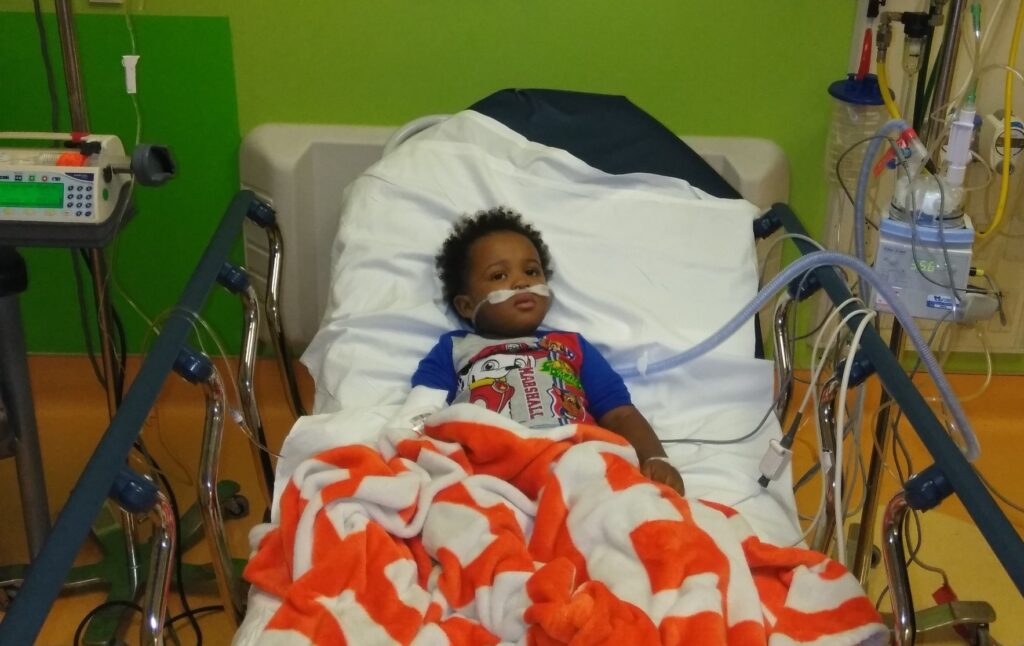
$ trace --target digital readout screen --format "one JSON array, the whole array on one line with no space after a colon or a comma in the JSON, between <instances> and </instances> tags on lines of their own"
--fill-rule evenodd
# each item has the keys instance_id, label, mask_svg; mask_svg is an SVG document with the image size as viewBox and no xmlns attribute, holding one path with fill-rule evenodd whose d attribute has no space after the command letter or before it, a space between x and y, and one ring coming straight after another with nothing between
<instances>
[{"instance_id":1,"label":"digital readout screen","mask_svg":"<svg viewBox=\"0 0 1024 646\"><path fill-rule=\"evenodd\" d=\"M64 187L63 183L21 182L0 182L0 208L9 207L59 208L63 205Z\"/></svg>"}]
</instances>

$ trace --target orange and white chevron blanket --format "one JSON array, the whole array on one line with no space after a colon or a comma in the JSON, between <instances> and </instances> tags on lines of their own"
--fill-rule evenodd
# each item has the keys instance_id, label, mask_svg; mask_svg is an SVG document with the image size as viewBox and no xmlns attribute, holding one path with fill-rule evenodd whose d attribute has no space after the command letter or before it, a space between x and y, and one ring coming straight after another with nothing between
<instances>
[{"instance_id":1,"label":"orange and white chevron blanket","mask_svg":"<svg viewBox=\"0 0 1024 646\"><path fill-rule=\"evenodd\" d=\"M255 643L336 645L432 644L614 644L618 646L664 644L882 644L889 636L872 604L847 570L818 552L763 544L732 509L685 498L640 476L634 451L617 435L586 424L532 432L471 404L452 406L435 415L423 432L385 431L378 446L348 445L327 451L300 464L281 494L278 525L267 526L244 576L261 591L280 601Z\"/></svg>"}]
</instances>

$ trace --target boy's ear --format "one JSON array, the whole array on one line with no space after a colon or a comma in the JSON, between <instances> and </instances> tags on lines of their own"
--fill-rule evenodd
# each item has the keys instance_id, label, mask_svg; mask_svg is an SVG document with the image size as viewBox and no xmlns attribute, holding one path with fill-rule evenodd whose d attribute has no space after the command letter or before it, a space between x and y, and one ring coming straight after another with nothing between
<instances>
[{"instance_id":1,"label":"boy's ear","mask_svg":"<svg viewBox=\"0 0 1024 646\"><path fill-rule=\"evenodd\" d=\"M475 307L470 296L463 294L461 294L454 297L453 301L453 305L457 313L464 319L469 320L472 316Z\"/></svg>"}]
</instances>

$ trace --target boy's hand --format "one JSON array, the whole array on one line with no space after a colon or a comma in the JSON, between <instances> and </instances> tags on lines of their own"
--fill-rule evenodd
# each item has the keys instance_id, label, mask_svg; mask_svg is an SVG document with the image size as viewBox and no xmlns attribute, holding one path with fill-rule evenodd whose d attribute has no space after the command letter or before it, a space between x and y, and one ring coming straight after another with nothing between
<instances>
[{"instance_id":1,"label":"boy's hand","mask_svg":"<svg viewBox=\"0 0 1024 646\"><path fill-rule=\"evenodd\" d=\"M653 459L648 459L643 464L641 468L641 474L653 481L667 485L676 491L681 495L685 495L685 488L683 480L680 474L672 465L665 461Z\"/></svg>"}]
</instances>

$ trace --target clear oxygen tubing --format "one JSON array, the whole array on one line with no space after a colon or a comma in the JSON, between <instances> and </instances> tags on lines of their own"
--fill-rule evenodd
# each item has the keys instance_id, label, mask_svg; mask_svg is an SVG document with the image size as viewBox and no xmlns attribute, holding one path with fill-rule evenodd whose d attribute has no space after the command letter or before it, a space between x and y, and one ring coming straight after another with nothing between
<instances>
[{"instance_id":1,"label":"clear oxygen tubing","mask_svg":"<svg viewBox=\"0 0 1024 646\"><path fill-rule=\"evenodd\" d=\"M878 130L874 138L870 140L860 168L854 203L854 251L857 259L865 260L865 226L866 216L865 211L870 172L872 164L883 144L888 143L886 138L891 131L902 132L910 128L906 122L898 118L887 122ZM883 89L883 96L887 96L887 90Z\"/></svg>"},{"instance_id":2,"label":"clear oxygen tubing","mask_svg":"<svg viewBox=\"0 0 1024 646\"><path fill-rule=\"evenodd\" d=\"M866 281L890 304L894 315L903 325L908 336L926 367L957 425L964 443L964 453L969 461L975 461L980 453L978 440L954 391L906 307L892 289L874 270L861 260L844 254L833 252L813 252L798 259L778 273L764 288L731 319L717 331L691 348L676 355L648 364L642 372L635 366L616 368L622 378L637 378L677 367L695 359L712 350L734 334L778 292L803 274L816 268L826 266L844 267L853 271Z\"/></svg>"},{"instance_id":3,"label":"clear oxygen tubing","mask_svg":"<svg viewBox=\"0 0 1024 646\"><path fill-rule=\"evenodd\" d=\"M1013 105L1013 74L1007 70L1004 89L1004 115L1003 146L1004 154L1002 163L999 199L993 219L985 231L977 230L976 234L981 240L995 232L1001 224L1007 206L1010 180L1011 153L1011 134L1009 126ZM1008 68L1013 68L1018 54L1022 30L1024 26L1024 1L1018 7L1010 48L1008 63Z\"/></svg>"}]
</instances>

